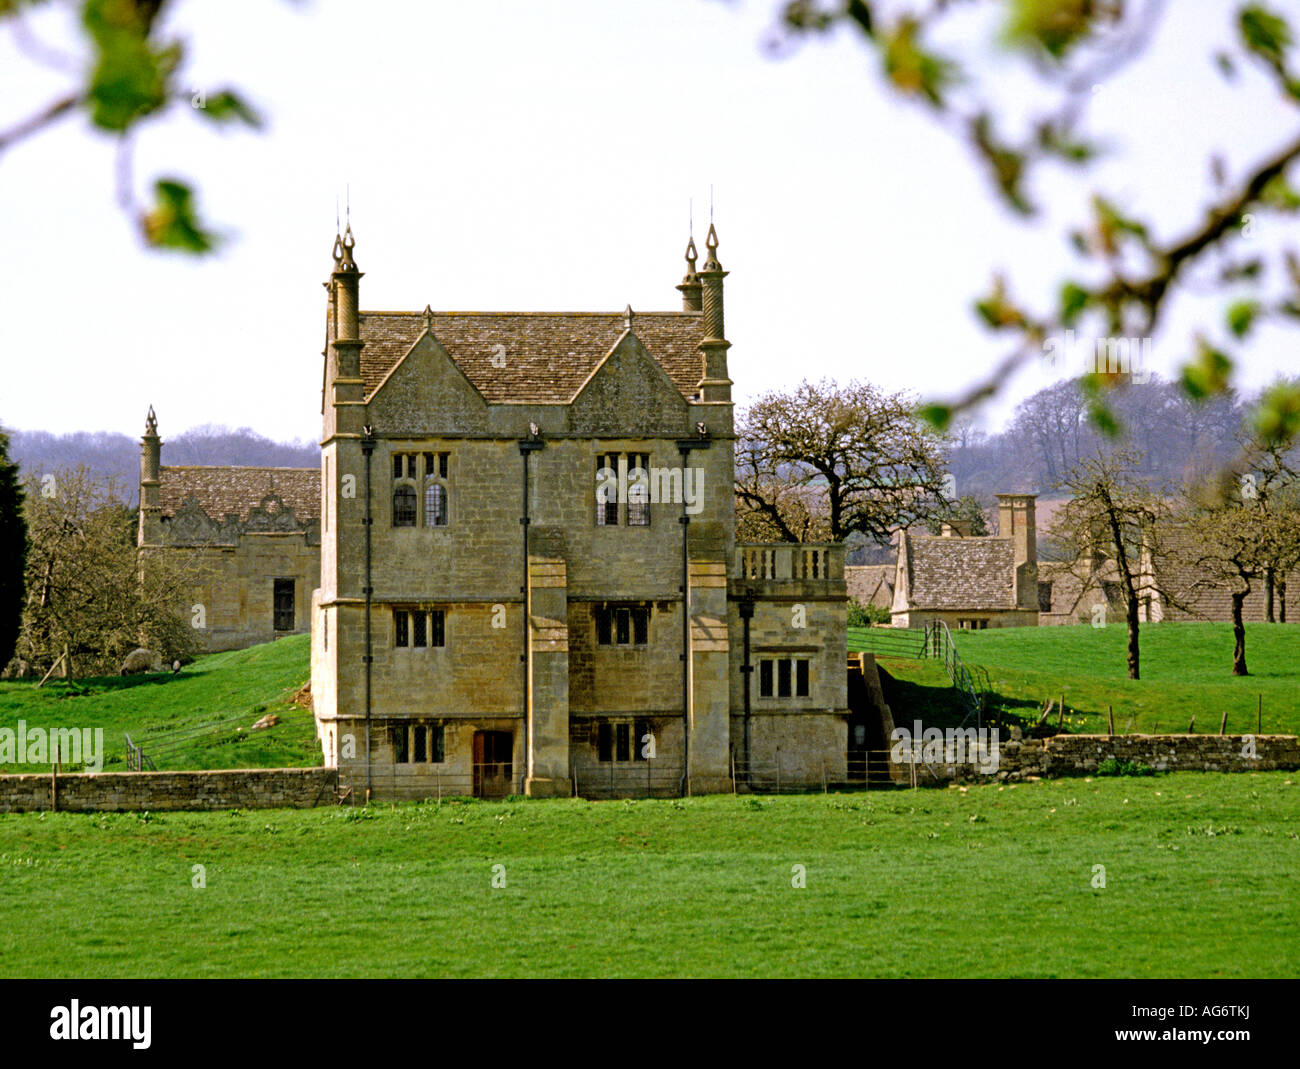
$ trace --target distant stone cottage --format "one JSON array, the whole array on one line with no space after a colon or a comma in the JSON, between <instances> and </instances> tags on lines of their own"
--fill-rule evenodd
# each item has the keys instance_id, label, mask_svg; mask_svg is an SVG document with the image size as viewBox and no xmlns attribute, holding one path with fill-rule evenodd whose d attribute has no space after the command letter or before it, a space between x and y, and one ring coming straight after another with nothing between
<instances>
[{"instance_id":1,"label":"distant stone cottage","mask_svg":"<svg viewBox=\"0 0 1300 1069\"><path fill-rule=\"evenodd\" d=\"M1034 494L998 494L998 536L971 536L954 524L947 524L941 536L918 535L900 531L891 612L893 626L918 628L939 620L953 629L980 629L1039 625L1039 595Z\"/></svg>"}]
</instances>

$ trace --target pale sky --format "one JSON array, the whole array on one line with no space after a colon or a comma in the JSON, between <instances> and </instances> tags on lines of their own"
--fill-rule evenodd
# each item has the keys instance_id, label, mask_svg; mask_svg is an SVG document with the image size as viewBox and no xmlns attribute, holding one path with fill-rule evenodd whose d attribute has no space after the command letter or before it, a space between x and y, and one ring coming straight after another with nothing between
<instances>
[{"instance_id":1,"label":"pale sky","mask_svg":"<svg viewBox=\"0 0 1300 1069\"><path fill-rule=\"evenodd\" d=\"M1166 238L1195 220L1210 190L1206 154L1219 149L1240 170L1293 136L1296 118L1253 71L1229 87L1213 72L1209 56L1226 39L1230 4L1177 3L1146 57L1097 94L1091 115L1117 154L1083 181L1044 170L1034 187L1057 211L1028 226L998 207L966 147L882 86L874 56L848 32L774 60L762 48L777 0L552 0L349 4L186 0L169 17L190 43L183 84L210 92L234 84L268 117L264 131L216 130L180 103L140 131L133 164L137 192L173 173L197 185L204 216L231 234L224 251L201 261L145 250L114 200L114 145L77 116L0 156L0 198L6 207L0 277L0 344L6 372L0 423L19 429L141 431L147 405L156 406L163 438L202 423L248 426L274 439L318 438L324 307L337 202L349 187L364 310L648 310L677 308L691 198L699 246L707 229L711 185L724 267L731 371L738 403L809 377L861 378L943 400L970 384L1003 350L977 323L970 307L999 269L1025 297L1046 298L1073 269L1063 233L1095 189L1129 197ZM66 78L37 64L0 31L0 127L6 128L64 88ZM1187 299L1154 342L1154 371L1170 376L1197 324L1222 337L1220 302ZM1238 385L1252 389L1300 368L1290 336L1267 327L1249 353ZM1014 69L982 7L953 21L947 33L978 48L984 71ZM1064 373L1043 363L1020 374L986 415L995 428L1018 401ZM54 48L76 49L71 17L58 3L28 17L32 34ZM1268 219L1251 239L1265 246L1283 241L1295 222ZM1018 75L1001 90L1010 107L1027 78Z\"/></svg>"}]
</instances>

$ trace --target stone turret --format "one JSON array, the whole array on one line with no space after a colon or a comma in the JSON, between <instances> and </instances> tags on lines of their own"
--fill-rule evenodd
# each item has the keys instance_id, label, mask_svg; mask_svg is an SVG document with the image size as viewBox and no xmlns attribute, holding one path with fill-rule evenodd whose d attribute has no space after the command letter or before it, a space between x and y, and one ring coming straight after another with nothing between
<instances>
[{"instance_id":1,"label":"stone turret","mask_svg":"<svg viewBox=\"0 0 1300 1069\"><path fill-rule=\"evenodd\" d=\"M702 378L699 384L701 402L730 402L732 381L728 378L727 355L730 344L725 338L723 303L723 280L728 273L722 267L717 257L718 239L715 227L711 222L706 240L707 260L698 275L701 283L704 337L699 346L702 357Z\"/></svg>"},{"instance_id":2,"label":"stone turret","mask_svg":"<svg viewBox=\"0 0 1300 1069\"><path fill-rule=\"evenodd\" d=\"M158 544L161 536L161 511L160 488L161 448L162 442L157 433L157 418L151 405L147 411L145 432L141 440L139 529L138 527L138 545Z\"/></svg>"}]
</instances>

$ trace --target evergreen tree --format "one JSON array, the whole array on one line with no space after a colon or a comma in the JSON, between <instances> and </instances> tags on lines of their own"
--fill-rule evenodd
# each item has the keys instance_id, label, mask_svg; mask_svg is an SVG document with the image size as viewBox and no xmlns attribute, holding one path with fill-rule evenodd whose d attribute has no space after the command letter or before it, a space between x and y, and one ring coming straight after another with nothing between
<instances>
[{"instance_id":1,"label":"evergreen tree","mask_svg":"<svg viewBox=\"0 0 1300 1069\"><path fill-rule=\"evenodd\" d=\"M0 431L0 668L7 664L13 655L20 629L25 589L24 577L27 548L27 531L23 509L24 496L20 482L17 464L8 458L8 436Z\"/></svg>"}]
</instances>

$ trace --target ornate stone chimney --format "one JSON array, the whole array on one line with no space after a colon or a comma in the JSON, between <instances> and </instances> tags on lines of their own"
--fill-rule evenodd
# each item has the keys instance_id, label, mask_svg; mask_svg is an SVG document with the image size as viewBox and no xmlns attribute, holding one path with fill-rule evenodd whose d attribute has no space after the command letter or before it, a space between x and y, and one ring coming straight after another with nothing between
<instances>
[{"instance_id":1,"label":"ornate stone chimney","mask_svg":"<svg viewBox=\"0 0 1300 1069\"><path fill-rule=\"evenodd\" d=\"M725 338L723 303L723 279L728 275L717 258L718 238L712 222L706 239L707 259L699 275L702 287L702 302L704 337L699 346L702 356L703 374L699 385L701 402L731 402L731 382L728 376L727 355L730 344Z\"/></svg>"},{"instance_id":2,"label":"ornate stone chimney","mask_svg":"<svg viewBox=\"0 0 1300 1069\"><path fill-rule=\"evenodd\" d=\"M1020 608L1038 610L1037 586L1036 526L1035 507L1036 494L996 494L999 518L999 537L1011 539L1016 573L1016 601Z\"/></svg>"},{"instance_id":3,"label":"ornate stone chimney","mask_svg":"<svg viewBox=\"0 0 1300 1069\"><path fill-rule=\"evenodd\" d=\"M139 494L140 498L139 523L137 545L158 544L161 537L160 475L162 442L157 433L157 422L154 410L151 405L147 411L145 432L141 440L141 453Z\"/></svg>"}]
</instances>

